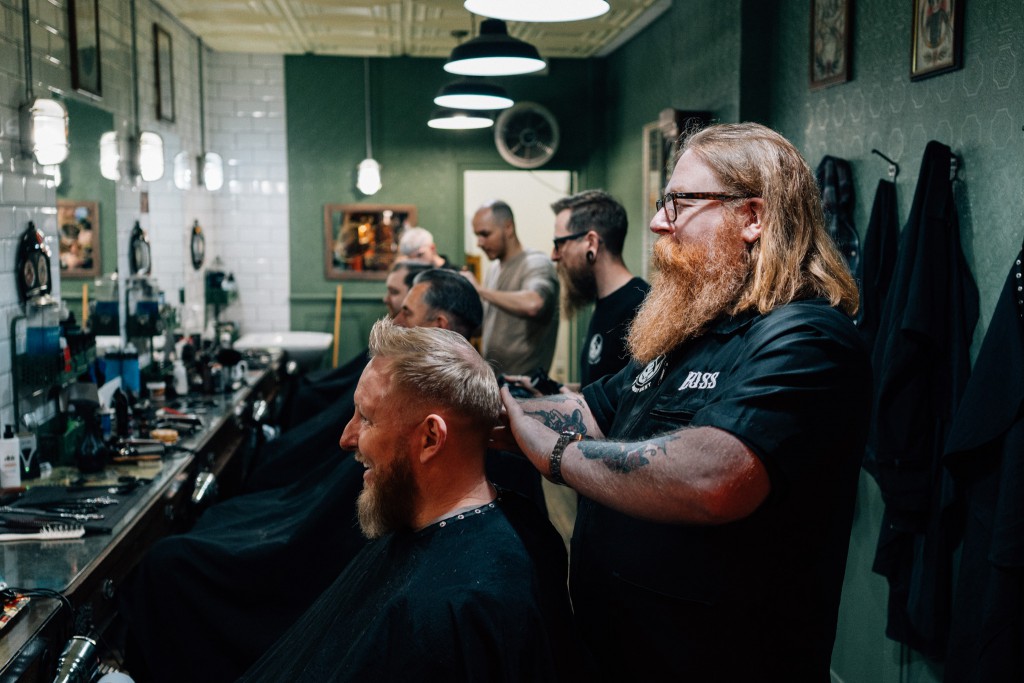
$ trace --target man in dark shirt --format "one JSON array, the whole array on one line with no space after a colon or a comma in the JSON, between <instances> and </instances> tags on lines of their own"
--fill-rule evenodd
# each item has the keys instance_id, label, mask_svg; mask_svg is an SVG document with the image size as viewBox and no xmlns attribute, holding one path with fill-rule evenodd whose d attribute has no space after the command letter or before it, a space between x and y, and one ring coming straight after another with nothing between
<instances>
[{"instance_id":1,"label":"man in dark shirt","mask_svg":"<svg viewBox=\"0 0 1024 683\"><path fill-rule=\"evenodd\" d=\"M571 548L570 587L578 625L606 680L827 681L859 469L869 413L870 371L868 356L849 318L857 308L857 287L824 229L820 201L812 173L795 148L777 133L755 123L712 126L688 138L650 227L659 236L652 259L658 272L627 339L633 362L618 374L595 382L579 394L530 399L521 406L503 391L510 429L495 431L495 443L509 448L509 432L534 465L553 481L572 486L582 496Z\"/></svg>"},{"instance_id":2,"label":"man in dark shirt","mask_svg":"<svg viewBox=\"0 0 1024 683\"><path fill-rule=\"evenodd\" d=\"M548 681L573 679L580 674L565 583L565 551L557 534L530 504L494 488L484 476L484 454L491 429L497 423L501 407L494 372L464 338L448 330L398 327L384 319L375 324L370 336L371 359L355 392L356 411L339 441L365 468L363 488L357 503L360 528L372 540L313 606L241 680L248 681Z\"/></svg>"}]
</instances>

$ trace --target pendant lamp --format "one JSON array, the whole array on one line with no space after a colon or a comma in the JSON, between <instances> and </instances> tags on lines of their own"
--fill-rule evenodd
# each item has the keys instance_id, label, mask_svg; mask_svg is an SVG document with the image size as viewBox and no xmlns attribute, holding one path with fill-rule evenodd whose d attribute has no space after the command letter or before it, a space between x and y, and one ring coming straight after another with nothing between
<instances>
[{"instance_id":1,"label":"pendant lamp","mask_svg":"<svg viewBox=\"0 0 1024 683\"><path fill-rule=\"evenodd\" d=\"M467 78L443 86L434 99L434 103L439 106L453 109L492 110L506 109L514 104L513 100L509 98L504 88L496 84L481 79Z\"/></svg>"},{"instance_id":2,"label":"pendant lamp","mask_svg":"<svg viewBox=\"0 0 1024 683\"><path fill-rule=\"evenodd\" d=\"M428 122L428 126L435 129L456 130L477 129L490 127L494 125L494 121L492 117L480 111L448 109L440 109L435 111Z\"/></svg>"},{"instance_id":3,"label":"pendant lamp","mask_svg":"<svg viewBox=\"0 0 1024 683\"><path fill-rule=\"evenodd\" d=\"M604 0L465 0L464 7L474 14L507 21L532 22L562 22L589 19L605 14L610 10L610 4Z\"/></svg>"},{"instance_id":4,"label":"pendant lamp","mask_svg":"<svg viewBox=\"0 0 1024 683\"><path fill-rule=\"evenodd\" d=\"M526 74L542 70L546 65L534 46L526 42L509 36L505 22L497 19L485 19L481 24L478 36L455 47L444 67L447 72L460 75L473 76L502 76Z\"/></svg>"},{"instance_id":5,"label":"pendant lamp","mask_svg":"<svg viewBox=\"0 0 1024 683\"><path fill-rule=\"evenodd\" d=\"M382 188L381 171L381 165L372 157L371 136L371 120L369 74L369 59L364 57L364 88L366 151L366 158L358 164L356 186L359 191L367 196L375 194Z\"/></svg>"}]
</instances>

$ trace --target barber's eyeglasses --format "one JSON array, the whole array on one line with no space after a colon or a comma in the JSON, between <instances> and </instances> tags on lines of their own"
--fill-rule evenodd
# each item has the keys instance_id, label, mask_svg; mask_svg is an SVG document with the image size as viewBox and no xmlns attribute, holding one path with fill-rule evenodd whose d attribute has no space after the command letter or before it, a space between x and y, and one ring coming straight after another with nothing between
<instances>
[{"instance_id":1,"label":"barber's eyeglasses","mask_svg":"<svg viewBox=\"0 0 1024 683\"><path fill-rule=\"evenodd\" d=\"M659 211L664 209L669 222L674 222L678 214L676 204L676 200L694 199L699 200L714 200L721 201L741 199L749 199L750 195L730 193L700 192L671 192L665 194L662 198L656 201L656 207Z\"/></svg>"},{"instance_id":2,"label":"barber's eyeglasses","mask_svg":"<svg viewBox=\"0 0 1024 683\"><path fill-rule=\"evenodd\" d=\"M591 230L585 230L580 232L574 233L553 239L554 251L557 253L566 242L578 239L587 235Z\"/></svg>"}]
</instances>

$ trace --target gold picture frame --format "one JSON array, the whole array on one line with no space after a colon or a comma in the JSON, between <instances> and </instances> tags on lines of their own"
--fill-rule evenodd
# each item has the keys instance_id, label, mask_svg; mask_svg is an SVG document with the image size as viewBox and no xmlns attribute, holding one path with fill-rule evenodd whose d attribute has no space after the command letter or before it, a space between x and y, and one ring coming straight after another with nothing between
<instances>
[{"instance_id":1,"label":"gold picture frame","mask_svg":"<svg viewBox=\"0 0 1024 683\"><path fill-rule=\"evenodd\" d=\"M98 202L57 199L57 217L59 241L59 260L61 277L71 279L90 279L98 277L101 273L100 222Z\"/></svg>"},{"instance_id":2,"label":"gold picture frame","mask_svg":"<svg viewBox=\"0 0 1024 683\"><path fill-rule=\"evenodd\" d=\"M810 88L814 90L849 81L851 72L853 0L811 0L810 43Z\"/></svg>"},{"instance_id":3,"label":"gold picture frame","mask_svg":"<svg viewBox=\"0 0 1024 683\"><path fill-rule=\"evenodd\" d=\"M397 255L398 242L403 228L416 225L417 209L412 205L359 204L327 204L324 208L324 230L325 240L324 261L325 277L329 280L384 280Z\"/></svg>"},{"instance_id":4,"label":"gold picture frame","mask_svg":"<svg viewBox=\"0 0 1024 683\"><path fill-rule=\"evenodd\" d=\"M963 24L965 0L913 0L913 28L912 33L911 80L919 80L962 68L963 60Z\"/></svg>"}]
</instances>

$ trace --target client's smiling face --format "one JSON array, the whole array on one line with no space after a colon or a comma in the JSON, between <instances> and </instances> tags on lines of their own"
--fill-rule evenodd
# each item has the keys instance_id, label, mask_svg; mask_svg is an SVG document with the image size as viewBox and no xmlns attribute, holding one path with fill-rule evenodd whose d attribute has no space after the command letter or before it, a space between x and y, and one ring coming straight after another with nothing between
<instances>
[{"instance_id":1,"label":"client's smiling face","mask_svg":"<svg viewBox=\"0 0 1024 683\"><path fill-rule=\"evenodd\" d=\"M364 487L357 501L357 510L361 529L368 538L375 538L395 530L411 528L415 498L418 492L411 465L408 444L408 431L414 425L394 406L400 402L393 394L387 374L387 361L375 357L363 372L354 395L355 414L345 428L340 441L341 448L355 451L355 459L364 465Z\"/></svg>"}]
</instances>

